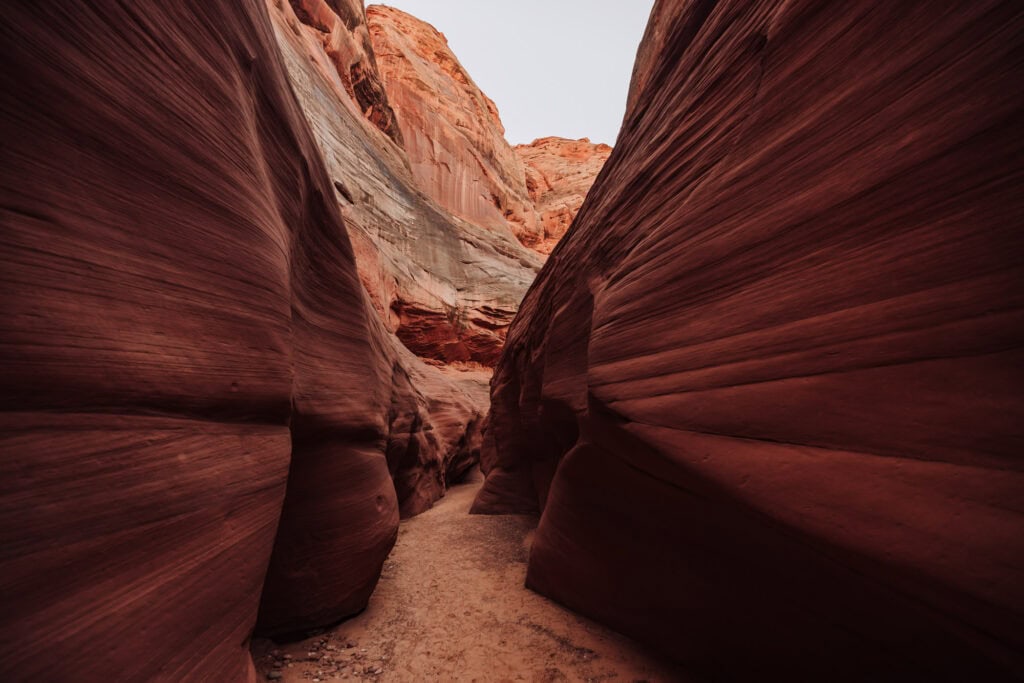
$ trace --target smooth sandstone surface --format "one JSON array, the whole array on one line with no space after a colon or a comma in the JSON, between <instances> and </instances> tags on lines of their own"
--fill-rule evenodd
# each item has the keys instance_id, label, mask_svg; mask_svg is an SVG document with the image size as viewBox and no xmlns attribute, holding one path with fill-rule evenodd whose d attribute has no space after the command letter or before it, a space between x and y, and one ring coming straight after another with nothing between
<instances>
[{"instance_id":1,"label":"smooth sandstone surface","mask_svg":"<svg viewBox=\"0 0 1024 683\"><path fill-rule=\"evenodd\" d=\"M382 271L361 267L369 233L390 234L339 207L339 181L294 94L302 85L274 35L289 4L271 5L273 24L263 3L200 2L137 9L109 1L70 8L8 4L1 9L4 149L0 170L2 291L0 382L3 388L0 530L0 658L15 680L252 680L247 641L258 619L261 632L278 633L325 625L362 609L396 535L399 515L422 511L476 461L486 374L435 367L422 362L395 337L370 284ZM327 36L309 36L339 87L331 106L348 107L361 132L343 143L400 159L400 136L381 123L382 99L370 107L350 95L326 46L344 43L342 14ZM536 257L506 234L512 264ZM308 3L321 19L347 5ZM372 71L372 57L359 40L355 59ZM480 238L487 255L498 248Z\"/></svg>"},{"instance_id":2,"label":"smooth sandstone surface","mask_svg":"<svg viewBox=\"0 0 1024 683\"><path fill-rule=\"evenodd\" d=\"M600 143L591 143L588 138L574 140L557 137L546 137L535 140L528 145L517 145L513 148L524 164L527 190L537 212L543 232L543 239L535 248L543 253L549 253L565 234L579 210L587 194L612 151L611 146Z\"/></svg>"},{"instance_id":3,"label":"smooth sandstone surface","mask_svg":"<svg viewBox=\"0 0 1024 683\"><path fill-rule=\"evenodd\" d=\"M61 9L50 3L3 5L3 162L0 166L2 289L3 457L0 461L0 574L5 616L0 623L0 655L6 675L16 680L243 680L254 676L245 641L252 629L285 491L289 464L328 446L354 487L381 492L385 505L361 514L366 535L392 539L398 512L383 453L372 453L373 444L386 438L387 424L374 407L388 397L380 375L384 355L373 343L350 247L317 153L286 79L261 5L203 1L132 9L114 1ZM330 531L351 524L326 514L323 523Z\"/></svg>"},{"instance_id":4,"label":"smooth sandstone surface","mask_svg":"<svg viewBox=\"0 0 1024 683\"><path fill-rule=\"evenodd\" d=\"M566 238L554 250L513 323L492 386L492 406L482 459L488 479L475 504L476 511L543 511L530 559L528 586L649 643L715 679L868 680L1014 680L1024 676L1024 482L1021 426L1024 422L1024 204L1022 62L1024 15L1016 2L983 2L942 11L932 3L696 2L661 0L639 54L629 110L615 149Z\"/></svg>"}]
</instances>

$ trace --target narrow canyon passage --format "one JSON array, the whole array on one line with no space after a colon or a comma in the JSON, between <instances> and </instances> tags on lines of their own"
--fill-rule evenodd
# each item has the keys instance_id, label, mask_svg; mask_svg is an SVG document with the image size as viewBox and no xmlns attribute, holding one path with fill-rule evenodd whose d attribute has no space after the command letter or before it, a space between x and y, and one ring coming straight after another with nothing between
<instances>
[{"instance_id":1,"label":"narrow canyon passage","mask_svg":"<svg viewBox=\"0 0 1024 683\"><path fill-rule=\"evenodd\" d=\"M445 681L684 681L683 673L629 639L572 612L524 587L529 545L537 519L527 515L468 515L469 507L483 480L476 470L468 482L455 486L429 511L402 522L395 547L385 564L379 582L364 613L305 640L279 645L263 638L253 641L253 656L262 679L301 682L314 680Z\"/></svg>"},{"instance_id":2,"label":"narrow canyon passage","mask_svg":"<svg viewBox=\"0 0 1024 683\"><path fill-rule=\"evenodd\" d=\"M363 0L180 0L168 3L0 2L0 131L0 668L6 680L48 683L491 682L943 683L1024 681L1024 89L1024 2L831 3L820 0L652 0L643 38L624 29L642 3L434 3L468 8L443 23ZM590 113L581 96L562 106L533 87L545 81L564 92L603 93L617 106L609 136L539 118L526 137L498 111ZM616 95L611 71L581 59L597 86L555 72L572 55L633 51ZM470 61L474 44L501 67L492 82ZM498 96L515 72L525 74L523 97ZM556 27L546 45L531 28ZM520 12L523 31L503 16Z\"/></svg>"}]
</instances>

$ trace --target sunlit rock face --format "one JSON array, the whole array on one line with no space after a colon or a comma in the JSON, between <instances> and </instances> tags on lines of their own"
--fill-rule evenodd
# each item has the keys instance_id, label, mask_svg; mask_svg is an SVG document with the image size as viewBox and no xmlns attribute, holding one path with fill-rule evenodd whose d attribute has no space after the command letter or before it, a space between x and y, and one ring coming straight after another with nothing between
<instances>
[{"instance_id":1,"label":"sunlit rock face","mask_svg":"<svg viewBox=\"0 0 1024 683\"><path fill-rule=\"evenodd\" d=\"M338 67L324 47L325 37L315 21L312 26L303 18L314 14L297 0L298 11L287 3L268 3L277 38L295 90L323 156L356 251L359 275L382 321L416 354L434 361L492 365L497 360L507 328L527 287L540 267L541 258L518 242L504 221L486 225L473 224L455 216L421 190L402 143L405 134L390 137L382 134L365 116L358 101L350 95ZM358 63L370 64L367 79L374 83L380 82L371 65L387 63L370 49L369 56ZM367 31L361 10L352 36L360 36ZM318 23L345 26L334 14ZM396 107L402 121L411 114ZM330 10L320 5L319 17Z\"/></svg>"},{"instance_id":2,"label":"sunlit rock face","mask_svg":"<svg viewBox=\"0 0 1024 683\"><path fill-rule=\"evenodd\" d=\"M488 479L475 505L478 511L544 510L530 558L528 586L656 646L716 680L1010 680L1024 675L1024 527L1021 429L1024 419L1024 231L1022 71L1024 20L1019 2L988 2L939 12L933 3L689 2L662 0L642 45L629 110L615 149L566 238L555 249L515 319L492 385L492 409L483 457Z\"/></svg>"},{"instance_id":3,"label":"sunlit rock face","mask_svg":"<svg viewBox=\"0 0 1024 683\"><path fill-rule=\"evenodd\" d=\"M401 134L381 82L370 39L362 0L290 0L290 4L296 18L315 32L310 35L321 42L323 53L315 55L319 60L324 55L335 70L338 80L351 100L373 125L401 145ZM284 0L274 0L273 6L283 10Z\"/></svg>"},{"instance_id":4,"label":"sunlit rock face","mask_svg":"<svg viewBox=\"0 0 1024 683\"><path fill-rule=\"evenodd\" d=\"M609 145L598 143L592 143L586 138L575 140L556 137L547 137L534 140L530 145L515 145L514 150L523 162L525 169L527 190L536 210L544 237L534 248L548 254L565 234L580 208L589 190L612 150Z\"/></svg>"},{"instance_id":5,"label":"sunlit rock face","mask_svg":"<svg viewBox=\"0 0 1024 683\"><path fill-rule=\"evenodd\" d=\"M504 130L494 103L479 89L451 51L444 36L427 23L390 7L372 5L366 9L371 36L386 90L397 114L414 176L420 188L451 213L476 225L494 229L512 229L517 238L527 246L538 246L543 241L543 231L526 188L523 164L504 138Z\"/></svg>"}]
</instances>

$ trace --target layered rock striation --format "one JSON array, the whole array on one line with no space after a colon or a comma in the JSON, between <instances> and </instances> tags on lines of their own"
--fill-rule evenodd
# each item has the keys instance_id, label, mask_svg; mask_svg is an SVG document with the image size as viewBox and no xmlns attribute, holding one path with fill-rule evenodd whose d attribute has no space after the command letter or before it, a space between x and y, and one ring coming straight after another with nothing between
<instances>
[{"instance_id":1,"label":"layered rock striation","mask_svg":"<svg viewBox=\"0 0 1024 683\"><path fill-rule=\"evenodd\" d=\"M688 2L659 0L638 60L627 118L610 159L565 239L559 243L519 309L492 384L492 408L483 457L487 480L474 508L483 512L543 510L526 578L530 587L655 646L717 680L782 677L798 680L1012 680L1024 675L1024 522L1020 424L1024 424L1024 232L1022 68L1024 14L1016 2L989 2L942 13L925 1L875 6L810 2Z\"/></svg>"},{"instance_id":2,"label":"layered rock striation","mask_svg":"<svg viewBox=\"0 0 1024 683\"><path fill-rule=\"evenodd\" d=\"M5 144L0 172L3 386L0 585L6 615L0 626L0 661L16 680L253 680L246 642L251 632L284 633L330 623L363 609L396 534L398 519L429 507L477 458L486 376L427 364L402 343L397 300L440 312L452 327L443 339L469 360L491 356L539 259L507 232L470 233L413 189L394 119L374 67L360 6L340 3L263 3L187 2L139 10L103 1L74 9L10 4L1 9ZM477 319L483 332L464 332Z\"/></svg>"},{"instance_id":3,"label":"layered rock striation","mask_svg":"<svg viewBox=\"0 0 1024 683\"><path fill-rule=\"evenodd\" d=\"M4 228L0 241L4 313L0 329L4 391L0 577L7 617L0 628L4 669L18 679L253 679L245 643L252 630L280 635L331 623L363 609L395 537L398 520L428 507L478 460L488 375L522 295L544 258L520 243L503 212L496 221L444 204L444 191L424 173L415 128L402 127L378 67L365 11L355 0L270 0L265 3L189 2L137 11L109 1L71 10L13 5L2 9L5 160L0 175ZM502 139L494 107L480 92L479 134L493 137L490 149L472 137L452 141L451 158L499 157L511 169L508 197L526 198L522 166ZM463 169L460 182L488 187L508 169ZM430 103L398 98L410 122L430 120L412 106ZM465 74L449 52L438 54L441 71ZM531 225L533 206L524 204L520 224Z\"/></svg>"},{"instance_id":4,"label":"layered rock striation","mask_svg":"<svg viewBox=\"0 0 1024 683\"><path fill-rule=\"evenodd\" d=\"M245 642L252 630L289 476L317 460L322 479L352 483L334 487L348 508L320 509L320 532L327 538L359 533L372 549L333 570L340 583L373 585L375 566L393 539L399 511L383 450L389 431L384 406L391 402L391 361L358 282L351 248L318 153L292 94L262 6L203 1L131 9L112 1L69 10L47 5L6 4L2 11L5 144L0 179L4 224L2 234L3 342L2 589L5 604L0 639L4 669L17 680L239 680L254 677Z\"/></svg>"},{"instance_id":5,"label":"layered rock striation","mask_svg":"<svg viewBox=\"0 0 1024 683\"><path fill-rule=\"evenodd\" d=\"M514 150L524 164L526 187L539 219L543 235L542 240L534 247L543 253L549 253L567 231L612 150L609 145L591 142L588 138L573 140L556 137L546 137L535 140L530 145L515 145Z\"/></svg>"}]
</instances>

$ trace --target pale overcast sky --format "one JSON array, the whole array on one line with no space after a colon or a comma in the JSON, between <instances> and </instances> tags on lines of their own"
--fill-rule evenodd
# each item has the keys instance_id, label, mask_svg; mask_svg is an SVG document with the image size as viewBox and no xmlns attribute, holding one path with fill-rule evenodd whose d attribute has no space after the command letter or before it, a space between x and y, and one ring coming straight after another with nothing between
<instances>
[{"instance_id":1,"label":"pale overcast sky","mask_svg":"<svg viewBox=\"0 0 1024 683\"><path fill-rule=\"evenodd\" d=\"M390 5L430 23L447 37L449 46L480 88L497 104L510 144L528 143L537 138L552 135L570 138L589 137L592 141L613 144L621 123L636 51L654 0L392 0L379 3Z\"/></svg>"}]
</instances>

